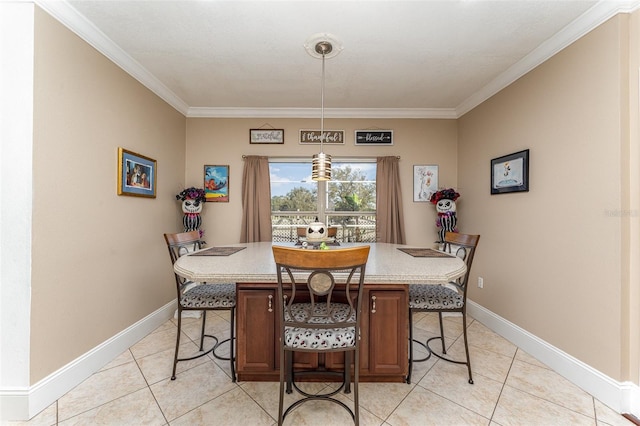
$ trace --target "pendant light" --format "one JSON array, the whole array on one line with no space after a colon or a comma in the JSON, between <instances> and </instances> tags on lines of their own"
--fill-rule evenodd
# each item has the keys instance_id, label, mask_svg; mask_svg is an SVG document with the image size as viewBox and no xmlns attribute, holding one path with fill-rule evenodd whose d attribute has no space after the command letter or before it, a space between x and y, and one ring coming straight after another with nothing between
<instances>
[{"instance_id":1,"label":"pendant light","mask_svg":"<svg viewBox=\"0 0 640 426\"><path fill-rule=\"evenodd\" d=\"M338 54L341 50L341 46L338 42L338 48L334 50L334 44L337 40L333 36L326 34L320 34L310 38L304 46L312 56L322 59L321 101L320 151L320 153L312 156L312 180L317 181L324 181L331 180L331 156L323 152L323 144L325 139L324 126L324 99L325 77L325 59L332 57Z\"/></svg>"}]
</instances>

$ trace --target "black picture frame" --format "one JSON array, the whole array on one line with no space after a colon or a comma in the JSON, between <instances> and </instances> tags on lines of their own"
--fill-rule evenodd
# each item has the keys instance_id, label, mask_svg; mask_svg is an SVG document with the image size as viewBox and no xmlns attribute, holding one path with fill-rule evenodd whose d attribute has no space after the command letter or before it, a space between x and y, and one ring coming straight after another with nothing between
<instances>
[{"instance_id":1,"label":"black picture frame","mask_svg":"<svg viewBox=\"0 0 640 426\"><path fill-rule=\"evenodd\" d=\"M529 148L515 153L495 158L491 160L491 194L499 194L517 192L529 192Z\"/></svg>"}]
</instances>

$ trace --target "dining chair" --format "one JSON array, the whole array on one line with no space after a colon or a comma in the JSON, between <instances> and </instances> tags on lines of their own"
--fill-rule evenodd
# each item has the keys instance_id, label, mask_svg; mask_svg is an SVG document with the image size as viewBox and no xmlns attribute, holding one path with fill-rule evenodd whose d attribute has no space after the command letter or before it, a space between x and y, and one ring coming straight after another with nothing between
<instances>
[{"instance_id":1,"label":"dining chair","mask_svg":"<svg viewBox=\"0 0 640 426\"><path fill-rule=\"evenodd\" d=\"M236 382L234 349L235 327L236 283L215 284L195 283L185 279L174 272L176 284L178 305L177 316L177 336L171 380L175 380L177 362L195 359L212 353L215 358L230 361L231 381ZM182 323L182 311L202 311L202 316L199 353L190 357L178 358ZM198 230L189 232L177 233L165 233L164 235L173 265L183 255L201 249L203 244ZM228 339L220 340L214 335L205 334L206 317L207 311L230 311L230 335ZM216 352L221 345L229 341L229 357L220 355ZM214 340L213 346L205 351L204 347L204 340L205 336Z\"/></svg>"},{"instance_id":2,"label":"dining chair","mask_svg":"<svg viewBox=\"0 0 640 426\"><path fill-rule=\"evenodd\" d=\"M428 360L432 354L443 360L459 364L466 364L469 378L468 383L473 384L472 372L467 339L466 307L468 280L476 248L481 235L474 235L451 232L447 232L445 236L444 250L450 253L454 251L456 255L465 261L467 270L464 275L449 283L436 285L428 284L409 284L409 365L406 383L410 384L412 371L414 362L422 362ZM465 361L455 360L447 356L443 323L443 313L455 313L462 314L463 336L466 357ZM413 315L418 312L438 312L440 335L430 338L424 342L413 339ZM413 343L419 344L429 352L424 358L414 359ZM430 342L440 339L442 348L440 352L431 348Z\"/></svg>"},{"instance_id":3,"label":"dining chair","mask_svg":"<svg viewBox=\"0 0 640 426\"><path fill-rule=\"evenodd\" d=\"M272 250L276 266L278 286L277 295L277 308L281 324L279 338L280 360L280 382L278 424L282 425L285 417L295 408L308 401L317 400L333 402L345 408L351 415L356 425L359 425L359 397L358 393L360 348L360 330L365 269L370 247L366 246L326 250L308 249L273 246ZM328 374L327 370L313 371L294 369L293 354L296 352L331 353L344 351L344 367L342 372L335 372L342 377L342 383L337 389L321 394L307 393L296 384L296 375ZM346 393L351 392L351 365L353 361L353 410L338 398L332 398L342 390ZM288 394L294 389L303 396L284 410L285 380Z\"/></svg>"}]
</instances>

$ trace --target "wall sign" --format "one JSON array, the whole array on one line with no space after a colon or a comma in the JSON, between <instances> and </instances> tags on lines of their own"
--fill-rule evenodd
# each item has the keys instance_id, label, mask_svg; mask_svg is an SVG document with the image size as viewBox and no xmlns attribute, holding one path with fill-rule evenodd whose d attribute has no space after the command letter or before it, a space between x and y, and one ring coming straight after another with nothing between
<instances>
[{"instance_id":1,"label":"wall sign","mask_svg":"<svg viewBox=\"0 0 640 426\"><path fill-rule=\"evenodd\" d=\"M320 144L321 130L300 130L300 135L299 144ZM344 130L324 130L325 138L323 142L325 144L344 144Z\"/></svg>"},{"instance_id":2,"label":"wall sign","mask_svg":"<svg viewBox=\"0 0 640 426\"><path fill-rule=\"evenodd\" d=\"M393 130L355 130L355 145L393 145Z\"/></svg>"}]
</instances>

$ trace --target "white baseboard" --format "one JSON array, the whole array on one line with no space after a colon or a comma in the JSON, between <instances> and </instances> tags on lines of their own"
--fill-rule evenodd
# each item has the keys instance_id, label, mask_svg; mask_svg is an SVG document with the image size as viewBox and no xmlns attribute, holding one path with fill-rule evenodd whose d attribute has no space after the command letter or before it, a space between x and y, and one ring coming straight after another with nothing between
<instances>
[{"instance_id":1,"label":"white baseboard","mask_svg":"<svg viewBox=\"0 0 640 426\"><path fill-rule=\"evenodd\" d=\"M176 299L167 304L96 347L27 389L18 389L0 390L0 421L17 420L28 420L50 405L111 361L172 317L176 308Z\"/></svg>"},{"instance_id":2,"label":"white baseboard","mask_svg":"<svg viewBox=\"0 0 640 426\"><path fill-rule=\"evenodd\" d=\"M21 389L0 390L0 421L15 420L26 420L34 416L89 377L124 351L143 338L174 315L176 301L174 300L121 332L29 388ZM630 382L619 382L614 380L483 307L469 300L467 313L490 329L513 343L573 383L592 395L601 402L619 413L628 413L640 418L640 386Z\"/></svg>"},{"instance_id":3,"label":"white baseboard","mask_svg":"<svg viewBox=\"0 0 640 426\"><path fill-rule=\"evenodd\" d=\"M603 374L597 370L553 346L532 334L472 301L468 300L467 313L493 331L500 335L540 361L568 380L592 395L601 402L619 413L628 413L640 418L640 387L632 382L619 382Z\"/></svg>"}]
</instances>

